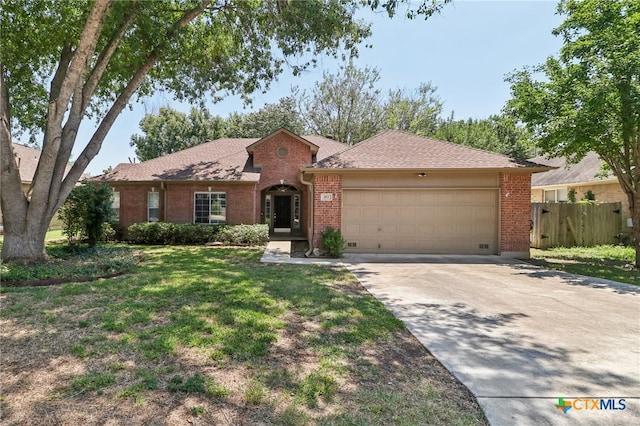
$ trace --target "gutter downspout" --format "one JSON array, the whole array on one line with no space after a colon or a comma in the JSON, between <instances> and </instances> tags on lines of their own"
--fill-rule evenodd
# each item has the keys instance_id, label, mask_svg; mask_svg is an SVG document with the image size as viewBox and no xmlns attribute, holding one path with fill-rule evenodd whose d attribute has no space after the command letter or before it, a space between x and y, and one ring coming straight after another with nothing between
<instances>
[{"instance_id":1,"label":"gutter downspout","mask_svg":"<svg viewBox=\"0 0 640 426\"><path fill-rule=\"evenodd\" d=\"M309 205L310 210L308 230L308 240L309 250L305 253L305 257L309 257L313 252L313 240L314 218L314 188L312 182L308 182L304 180L304 173L302 170L300 173L300 182L309 188L309 196L310 200Z\"/></svg>"}]
</instances>

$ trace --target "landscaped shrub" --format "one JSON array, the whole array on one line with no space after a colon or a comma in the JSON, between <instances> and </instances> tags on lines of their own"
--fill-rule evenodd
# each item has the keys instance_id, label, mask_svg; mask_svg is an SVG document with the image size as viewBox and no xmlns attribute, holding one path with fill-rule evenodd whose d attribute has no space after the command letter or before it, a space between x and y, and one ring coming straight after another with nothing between
<instances>
[{"instance_id":1,"label":"landscaped shrub","mask_svg":"<svg viewBox=\"0 0 640 426\"><path fill-rule=\"evenodd\" d=\"M164 222L151 222L149 223L138 223L131 225L128 229L128 240L133 243L142 244L162 245L177 244L203 244L209 242L216 241L216 236L219 230L219 226L212 225L192 224L179 224Z\"/></svg>"},{"instance_id":2,"label":"landscaped shrub","mask_svg":"<svg viewBox=\"0 0 640 426\"><path fill-rule=\"evenodd\" d=\"M266 243L269 238L267 225L214 225L192 224L179 224L164 222L153 222L149 223L139 223L131 225L128 229L128 240L133 243L140 244L162 245L203 244L211 242L219 242L229 245L257 245Z\"/></svg>"},{"instance_id":3,"label":"landscaped shrub","mask_svg":"<svg viewBox=\"0 0 640 426\"><path fill-rule=\"evenodd\" d=\"M269 239L269 232L268 225L262 224L257 224L255 225L242 225L224 226L220 228L217 238L217 241L231 245L258 245L266 243Z\"/></svg>"},{"instance_id":4,"label":"landscaped shrub","mask_svg":"<svg viewBox=\"0 0 640 426\"><path fill-rule=\"evenodd\" d=\"M104 239L105 224L112 213L111 201L112 191L106 183L96 184L92 182L84 182L72 190L64 204L60 209L58 214L63 224L64 233L67 237L70 244L76 246L81 239L86 239L90 247L95 247L98 241Z\"/></svg>"},{"instance_id":5,"label":"landscaped shrub","mask_svg":"<svg viewBox=\"0 0 640 426\"><path fill-rule=\"evenodd\" d=\"M114 221L112 221L103 224L103 232L102 241L107 242L123 241L125 236L126 228L118 222Z\"/></svg>"},{"instance_id":6,"label":"landscaped shrub","mask_svg":"<svg viewBox=\"0 0 640 426\"><path fill-rule=\"evenodd\" d=\"M342 257L344 251L344 247L345 241L341 233L341 231L329 226L321 233L321 242L323 247L326 251L329 256L334 257Z\"/></svg>"}]
</instances>

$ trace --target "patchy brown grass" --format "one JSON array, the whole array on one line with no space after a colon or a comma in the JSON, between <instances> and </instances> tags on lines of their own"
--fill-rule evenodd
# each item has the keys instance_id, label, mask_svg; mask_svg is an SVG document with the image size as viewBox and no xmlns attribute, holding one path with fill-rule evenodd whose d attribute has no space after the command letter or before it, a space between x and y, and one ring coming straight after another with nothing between
<instances>
[{"instance_id":1,"label":"patchy brown grass","mask_svg":"<svg viewBox=\"0 0 640 426\"><path fill-rule=\"evenodd\" d=\"M49 287L2 289L0 327L2 346L0 373L0 422L9 425L66 425L89 424L114 425L289 425L488 424L472 395L346 271L314 267L260 265L258 250L161 248L148 251L151 259L131 275L93 282Z\"/></svg>"}]
</instances>

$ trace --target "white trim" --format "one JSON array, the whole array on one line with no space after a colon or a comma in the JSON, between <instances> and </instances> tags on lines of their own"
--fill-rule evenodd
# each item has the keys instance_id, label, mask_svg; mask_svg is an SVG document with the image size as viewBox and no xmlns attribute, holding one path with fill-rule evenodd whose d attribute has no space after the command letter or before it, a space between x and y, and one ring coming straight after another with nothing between
<instances>
[{"instance_id":1,"label":"white trim","mask_svg":"<svg viewBox=\"0 0 640 426\"><path fill-rule=\"evenodd\" d=\"M151 203L151 197L153 194L154 198L157 198L157 207L153 207L153 209L157 210L157 220L153 220L153 222L156 222L160 220L160 193L155 191L149 191L147 197L147 222L152 222L150 212L151 208L152 210Z\"/></svg>"},{"instance_id":2,"label":"white trim","mask_svg":"<svg viewBox=\"0 0 640 426\"><path fill-rule=\"evenodd\" d=\"M567 188L579 186L603 185L608 184L619 184L619 182L616 178L612 180L595 181L583 182L572 182L557 184L544 185L532 186L531 189L534 190L549 189L553 189L567 187Z\"/></svg>"}]
</instances>

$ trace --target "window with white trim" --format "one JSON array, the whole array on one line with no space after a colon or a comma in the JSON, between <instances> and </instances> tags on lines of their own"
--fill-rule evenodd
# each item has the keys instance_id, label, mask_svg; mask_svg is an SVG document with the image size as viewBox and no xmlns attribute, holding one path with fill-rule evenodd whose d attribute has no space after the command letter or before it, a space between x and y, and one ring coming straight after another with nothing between
<instances>
[{"instance_id":1,"label":"window with white trim","mask_svg":"<svg viewBox=\"0 0 640 426\"><path fill-rule=\"evenodd\" d=\"M222 224L226 223L226 192L195 192L194 213L194 223L213 224Z\"/></svg>"},{"instance_id":2,"label":"window with white trim","mask_svg":"<svg viewBox=\"0 0 640 426\"><path fill-rule=\"evenodd\" d=\"M112 194L111 203L112 213L110 221L111 220L117 222L121 221L120 220L120 192L113 192Z\"/></svg>"},{"instance_id":3,"label":"window with white trim","mask_svg":"<svg viewBox=\"0 0 640 426\"><path fill-rule=\"evenodd\" d=\"M559 188L557 189L544 190L544 202L568 202L568 188Z\"/></svg>"},{"instance_id":4,"label":"window with white trim","mask_svg":"<svg viewBox=\"0 0 640 426\"><path fill-rule=\"evenodd\" d=\"M160 192L148 192L148 222L159 222L159 212Z\"/></svg>"}]
</instances>

